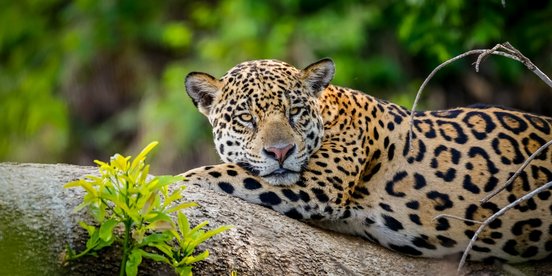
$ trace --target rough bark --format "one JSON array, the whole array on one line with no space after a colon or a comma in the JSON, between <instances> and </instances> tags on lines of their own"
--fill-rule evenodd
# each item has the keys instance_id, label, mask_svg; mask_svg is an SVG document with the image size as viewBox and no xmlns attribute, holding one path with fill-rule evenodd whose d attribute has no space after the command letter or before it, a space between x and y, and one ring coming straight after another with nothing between
<instances>
[{"instance_id":1,"label":"rough bark","mask_svg":"<svg viewBox=\"0 0 552 276\"><path fill-rule=\"evenodd\" d=\"M199 202L200 206L186 211L192 225L207 220L214 226L230 224L236 227L205 243L201 248L210 250L212 256L197 265L193 272L197 275L229 275L232 270L241 275L444 275L454 274L457 262L453 261L415 258L404 256L358 238L319 229L281 215L263 207L250 204L239 199L195 187L188 187L185 192L187 200ZM81 249L87 237L77 224L78 220L90 220L86 213L72 213L73 208L81 201L83 193L80 189L63 189L63 183L97 172L95 168L60 164L56 165L1 163L0 168L0 275L116 275L120 260L115 249L99 257L87 257L62 267L61 261L66 243ZM552 262L548 261L515 266L528 275L552 275ZM504 271L496 266L487 266L480 264L470 264L464 271L469 274L501 275ZM171 269L164 266L147 262L141 266L141 275L171 275Z\"/></svg>"}]
</instances>

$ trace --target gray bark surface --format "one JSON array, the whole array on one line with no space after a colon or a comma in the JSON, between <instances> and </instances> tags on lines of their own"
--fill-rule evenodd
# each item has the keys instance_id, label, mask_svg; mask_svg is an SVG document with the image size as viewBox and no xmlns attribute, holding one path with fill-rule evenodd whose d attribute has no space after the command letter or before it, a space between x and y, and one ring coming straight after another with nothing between
<instances>
[{"instance_id":1,"label":"gray bark surface","mask_svg":"<svg viewBox=\"0 0 552 276\"><path fill-rule=\"evenodd\" d=\"M198 202L201 206L185 210L193 226L207 219L212 227L231 224L234 228L206 242L200 249L209 249L211 254L207 260L197 264L194 270L194 275L229 275L233 270L240 275L453 275L457 265L456 261L415 258L404 256L358 238L323 230L286 217L266 208L248 203L243 200L196 187L190 186L185 191L185 200ZM61 261L67 243L81 251L88 236L77 224L80 219L90 222L90 218L85 212L73 213L73 208L80 203L83 193L79 188L63 189L65 183L96 172L96 168L59 164L55 165L0 163L0 275L117 275L120 258L114 249L99 257L87 257L63 266ZM552 275L552 262L548 260L543 262L519 265L515 267L528 275ZM503 268L475 263L466 267L465 274L498 275L505 273ZM172 275L170 268L146 261L140 268L142 275Z\"/></svg>"}]
</instances>

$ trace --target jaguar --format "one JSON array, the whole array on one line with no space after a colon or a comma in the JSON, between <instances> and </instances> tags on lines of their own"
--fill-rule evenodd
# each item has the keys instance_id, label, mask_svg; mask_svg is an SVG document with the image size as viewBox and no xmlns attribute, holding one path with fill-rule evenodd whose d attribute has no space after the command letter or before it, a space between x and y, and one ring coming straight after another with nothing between
<instances>
[{"instance_id":1,"label":"jaguar","mask_svg":"<svg viewBox=\"0 0 552 276\"><path fill-rule=\"evenodd\" d=\"M240 63L218 79L206 73L192 72L186 76L185 84L187 93L200 112L206 116L211 125L216 149L223 163L194 169L183 173L188 183L212 189L270 208L287 216L338 232L355 235L406 255L435 258L461 255L483 220L532 190L552 181L552 149L545 150L503 191L484 204L479 203L480 199L506 182L530 155L552 138L552 118L532 114L501 107L480 105L444 110L415 112L410 140L410 111L396 104L370 96L362 92L330 84L336 71L332 59L322 59L300 70L279 60L257 60ZM519 262L546 258L552 254L552 202L550 188L518 205L490 224L479 236L468 256L469 261L486 261Z\"/></svg>"}]
</instances>

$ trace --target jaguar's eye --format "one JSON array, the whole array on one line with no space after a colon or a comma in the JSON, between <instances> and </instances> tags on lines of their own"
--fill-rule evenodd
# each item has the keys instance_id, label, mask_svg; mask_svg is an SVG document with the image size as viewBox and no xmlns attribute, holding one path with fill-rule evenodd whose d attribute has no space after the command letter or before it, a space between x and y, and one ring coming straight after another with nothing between
<instances>
[{"instance_id":1,"label":"jaguar's eye","mask_svg":"<svg viewBox=\"0 0 552 276\"><path fill-rule=\"evenodd\" d=\"M301 110L301 108L299 107L294 107L292 108L291 108L290 112L290 116L294 116L299 114Z\"/></svg>"},{"instance_id":2,"label":"jaguar's eye","mask_svg":"<svg viewBox=\"0 0 552 276\"><path fill-rule=\"evenodd\" d=\"M247 113L243 113L237 116L240 121L247 123L249 123L253 121L253 116L251 114Z\"/></svg>"}]
</instances>

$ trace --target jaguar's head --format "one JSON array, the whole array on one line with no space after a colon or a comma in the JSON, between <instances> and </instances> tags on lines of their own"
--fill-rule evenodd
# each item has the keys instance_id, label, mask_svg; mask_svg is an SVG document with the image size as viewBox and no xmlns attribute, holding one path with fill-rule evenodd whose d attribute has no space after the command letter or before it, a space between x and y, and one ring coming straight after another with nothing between
<instances>
[{"instance_id":1,"label":"jaguar's head","mask_svg":"<svg viewBox=\"0 0 552 276\"><path fill-rule=\"evenodd\" d=\"M271 60L259 60L244 62L234 67L219 80L206 73L192 72L186 76L186 91L202 114L206 115L213 128L213 133L217 151L223 161L237 164L274 185L290 185L296 183L310 156L320 147L323 135L323 124L318 105L318 97L329 84L335 72L334 62L329 59L323 59L301 70L281 61Z\"/></svg>"}]
</instances>

